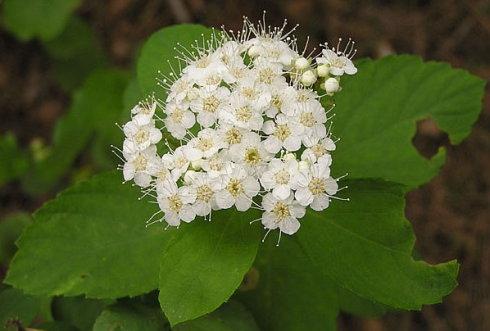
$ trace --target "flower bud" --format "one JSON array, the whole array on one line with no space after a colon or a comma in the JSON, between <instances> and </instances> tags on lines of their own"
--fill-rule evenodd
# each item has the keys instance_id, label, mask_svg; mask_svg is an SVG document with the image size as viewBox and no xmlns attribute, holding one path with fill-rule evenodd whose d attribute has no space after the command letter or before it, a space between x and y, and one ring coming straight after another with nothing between
<instances>
[{"instance_id":1,"label":"flower bud","mask_svg":"<svg viewBox=\"0 0 490 331\"><path fill-rule=\"evenodd\" d=\"M295 60L295 65L296 69L303 70L309 67L309 62L306 58L302 57L300 57Z\"/></svg>"},{"instance_id":2,"label":"flower bud","mask_svg":"<svg viewBox=\"0 0 490 331\"><path fill-rule=\"evenodd\" d=\"M301 83L306 86L310 86L314 84L316 82L317 78L315 74L312 70L308 70L304 72L301 77Z\"/></svg>"},{"instance_id":3,"label":"flower bud","mask_svg":"<svg viewBox=\"0 0 490 331\"><path fill-rule=\"evenodd\" d=\"M200 170L201 170L202 166L202 159L197 159L199 160L192 161L191 164L192 169L197 171Z\"/></svg>"},{"instance_id":4,"label":"flower bud","mask_svg":"<svg viewBox=\"0 0 490 331\"><path fill-rule=\"evenodd\" d=\"M333 93L338 91L339 89L339 82L337 79L333 78L329 78L325 81L324 85L324 89L325 89L327 93Z\"/></svg>"},{"instance_id":5,"label":"flower bud","mask_svg":"<svg viewBox=\"0 0 490 331\"><path fill-rule=\"evenodd\" d=\"M325 64L323 64L317 67L317 73L319 77L326 77L328 75L329 71L329 66Z\"/></svg>"},{"instance_id":6,"label":"flower bud","mask_svg":"<svg viewBox=\"0 0 490 331\"><path fill-rule=\"evenodd\" d=\"M194 177L197 172L192 170L187 170L189 171L186 171L183 177L185 185L186 184L191 184L194 179Z\"/></svg>"}]
</instances>

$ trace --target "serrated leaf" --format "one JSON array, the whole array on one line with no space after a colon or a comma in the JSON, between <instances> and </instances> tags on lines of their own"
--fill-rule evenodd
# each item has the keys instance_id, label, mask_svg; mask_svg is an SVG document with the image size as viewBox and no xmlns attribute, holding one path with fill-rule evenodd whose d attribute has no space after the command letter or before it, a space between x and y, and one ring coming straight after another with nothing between
<instances>
[{"instance_id":1,"label":"serrated leaf","mask_svg":"<svg viewBox=\"0 0 490 331\"><path fill-rule=\"evenodd\" d=\"M164 28L152 34L143 46L137 65L137 75L140 88L144 96L149 95L154 92L156 96L163 99L166 95L165 90L157 85L157 78L163 79L160 72L168 77L171 72L171 66L177 71L179 67L179 62L175 56L183 57L173 48L177 47L181 48L184 47L192 51L191 47L196 41L205 39L211 35L212 30L201 25L193 24L182 24Z\"/></svg>"},{"instance_id":2,"label":"serrated leaf","mask_svg":"<svg viewBox=\"0 0 490 331\"><path fill-rule=\"evenodd\" d=\"M332 201L332 205L323 213L308 211L296 236L283 238L280 247L263 246L256 263L258 283L257 289L240 294L265 329L276 330L295 330L303 326L311 330L335 329L335 316L339 309L363 315L382 313L388 306L398 309L419 309L422 305L440 302L456 285L457 265L454 261L433 266L421 261L414 261L411 255L414 239L410 225L404 217L404 188L398 184L369 180L353 180L348 182L349 189L345 191L352 201Z\"/></svg>"},{"instance_id":3,"label":"serrated leaf","mask_svg":"<svg viewBox=\"0 0 490 331\"><path fill-rule=\"evenodd\" d=\"M28 168L28 158L25 152L20 149L17 143L16 137L12 133L8 133L0 137L0 186L11 180L17 179L18 178L25 173Z\"/></svg>"},{"instance_id":4,"label":"serrated leaf","mask_svg":"<svg viewBox=\"0 0 490 331\"><path fill-rule=\"evenodd\" d=\"M425 183L437 173L445 158L442 151L430 160L424 159L410 143L416 131L416 121L430 117L448 134L452 143L457 144L468 135L481 110L485 82L463 70L451 68L447 63L423 62L417 57L404 55L387 57L380 60L367 60L359 62L359 71L354 77L343 77L342 82L343 91L335 97L337 106L335 109L334 132L340 139L334 159L333 167L336 173L349 173L350 178L380 178L414 187Z\"/></svg>"},{"instance_id":5,"label":"serrated leaf","mask_svg":"<svg viewBox=\"0 0 490 331\"><path fill-rule=\"evenodd\" d=\"M160 271L159 300L163 310L172 325L199 317L214 310L229 298L240 284L244 275L249 269L255 258L260 237L260 233L256 227L250 226L249 221L254 218L251 211L246 213L232 210L213 212L212 222L198 220L182 228L174 242L165 249L161 258Z\"/></svg>"},{"instance_id":6,"label":"serrated leaf","mask_svg":"<svg viewBox=\"0 0 490 331\"><path fill-rule=\"evenodd\" d=\"M117 70L107 69L109 70L97 70L90 75L82 87L74 96L73 104L67 114L57 123L53 137L53 145L50 155L44 160L36 164L24 179L23 186L28 192L36 194L44 192L53 188L61 176L65 174L81 151L85 148L89 141L95 134L96 139L104 142L107 152L110 152L110 143L118 143L123 135L114 123L118 120L122 110L122 95L128 79L127 73Z\"/></svg>"},{"instance_id":7,"label":"serrated leaf","mask_svg":"<svg viewBox=\"0 0 490 331\"><path fill-rule=\"evenodd\" d=\"M3 20L6 27L20 39L25 41L35 37L38 37L44 40L50 40L57 36L63 29L70 15L80 2L80 0L31 0L27 3L22 1L14 0L5 0L3 3Z\"/></svg>"},{"instance_id":8,"label":"serrated leaf","mask_svg":"<svg viewBox=\"0 0 490 331\"><path fill-rule=\"evenodd\" d=\"M133 303L131 304L116 304L105 309L96 320L93 329L95 331L104 331L108 330L129 331L145 330L146 331L158 331L166 329L166 322L161 310L157 307L151 307Z\"/></svg>"},{"instance_id":9,"label":"serrated leaf","mask_svg":"<svg viewBox=\"0 0 490 331\"><path fill-rule=\"evenodd\" d=\"M156 210L155 205L138 199L141 193L137 188L121 184L121 174L113 172L96 176L65 191L34 214L34 222L26 229L18 242L19 249L11 264L7 275L6 282L33 294L56 295L75 295L84 294L90 298L113 298L138 295L152 290L158 287L158 274L161 252L176 231L164 231L159 227L145 227L145 222Z\"/></svg>"},{"instance_id":10,"label":"serrated leaf","mask_svg":"<svg viewBox=\"0 0 490 331\"><path fill-rule=\"evenodd\" d=\"M206 315L194 320L179 324L172 329L175 331L206 331L210 330L217 331L258 331L259 329L252 315L246 309L243 305L235 301L231 301L221 306L220 308L210 314Z\"/></svg>"},{"instance_id":11,"label":"serrated leaf","mask_svg":"<svg viewBox=\"0 0 490 331\"><path fill-rule=\"evenodd\" d=\"M20 235L25 226L31 223L32 219L31 219L30 215L23 213L19 213L11 215L0 221L0 265L7 266L11 258L14 254L16 250L15 242Z\"/></svg>"},{"instance_id":12,"label":"serrated leaf","mask_svg":"<svg viewBox=\"0 0 490 331\"><path fill-rule=\"evenodd\" d=\"M0 292L0 328L3 330L16 330L20 327L25 328L31 325L35 317L46 318L50 318L50 316L46 316L45 312L50 311L48 309L51 299L49 298L38 297L27 295L16 289L8 288Z\"/></svg>"}]
</instances>

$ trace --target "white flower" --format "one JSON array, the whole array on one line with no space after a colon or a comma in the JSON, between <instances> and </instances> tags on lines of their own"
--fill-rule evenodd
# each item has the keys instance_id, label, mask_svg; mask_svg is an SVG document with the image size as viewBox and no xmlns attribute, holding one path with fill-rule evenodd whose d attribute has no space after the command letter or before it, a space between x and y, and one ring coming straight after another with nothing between
<instances>
[{"instance_id":1,"label":"white flower","mask_svg":"<svg viewBox=\"0 0 490 331\"><path fill-rule=\"evenodd\" d=\"M349 58L342 53L337 53L329 48L322 50L323 57L317 58L317 64L327 64L329 67L329 71L332 75L337 76L341 76L345 73L349 75L353 75L353 74L357 73L357 69Z\"/></svg>"},{"instance_id":2,"label":"white flower","mask_svg":"<svg viewBox=\"0 0 490 331\"><path fill-rule=\"evenodd\" d=\"M309 101L298 105L298 109L295 117L299 126L301 127L302 133L302 138L303 142L306 147L310 147L317 143L321 139L326 136L326 128L324 123L327 121L326 113L319 101L313 99Z\"/></svg>"},{"instance_id":3,"label":"white flower","mask_svg":"<svg viewBox=\"0 0 490 331\"><path fill-rule=\"evenodd\" d=\"M135 117L134 119L124 125L123 130L127 138L134 144L133 147L139 150L143 150L149 147L150 145L158 143L162 139L162 135L161 131L154 126L154 120L142 125Z\"/></svg>"},{"instance_id":4,"label":"white flower","mask_svg":"<svg viewBox=\"0 0 490 331\"><path fill-rule=\"evenodd\" d=\"M229 159L228 155L228 151L223 150L209 158L202 161L201 167L211 178L215 178L231 173L232 169L232 163Z\"/></svg>"},{"instance_id":5,"label":"white flower","mask_svg":"<svg viewBox=\"0 0 490 331\"><path fill-rule=\"evenodd\" d=\"M298 162L293 159L287 161L283 161L275 158L270 161L267 169L260 178L260 182L266 190L272 190L272 195L278 199L286 199L291 194L291 190L296 188L296 182L298 178Z\"/></svg>"},{"instance_id":6,"label":"white flower","mask_svg":"<svg viewBox=\"0 0 490 331\"><path fill-rule=\"evenodd\" d=\"M288 117L282 114L277 115L275 122L269 121L265 122L263 128L262 127L263 132L269 135L264 142L264 146L267 151L273 154L275 154L283 148L288 151L296 151L300 149L301 145L301 135L303 131L302 127L298 125L296 121L294 121L292 117Z\"/></svg>"},{"instance_id":7,"label":"white flower","mask_svg":"<svg viewBox=\"0 0 490 331\"><path fill-rule=\"evenodd\" d=\"M126 181L134 179L135 184L141 187L148 187L151 182L151 175L153 175L155 167L153 165L158 162L158 158L156 152L156 146L152 145L146 149L135 153L128 156L127 160L124 164L123 169L124 180Z\"/></svg>"},{"instance_id":8,"label":"white flower","mask_svg":"<svg viewBox=\"0 0 490 331\"><path fill-rule=\"evenodd\" d=\"M167 153L162 156L162 160L168 169L170 169L173 176L177 178L186 172L190 164L190 160L187 157L187 146L182 146L175 149L173 153Z\"/></svg>"},{"instance_id":9,"label":"white flower","mask_svg":"<svg viewBox=\"0 0 490 331\"><path fill-rule=\"evenodd\" d=\"M252 206L252 198L258 194L260 189L260 185L256 178L248 174L244 167L236 165L229 175L223 176L223 189L216 193L216 202L218 207L222 209L228 209L234 205L238 211L246 211Z\"/></svg>"},{"instance_id":10,"label":"white flower","mask_svg":"<svg viewBox=\"0 0 490 331\"><path fill-rule=\"evenodd\" d=\"M216 203L215 193L223 188L222 181L217 178L211 178L207 173L199 172L195 172L188 177L190 192L190 196L196 200L192 206L197 216L205 216L210 214L211 210L215 210L220 209Z\"/></svg>"},{"instance_id":11,"label":"white flower","mask_svg":"<svg viewBox=\"0 0 490 331\"><path fill-rule=\"evenodd\" d=\"M230 92L226 87L218 87L217 89L211 90L203 88L199 89L199 96L190 103L191 110L197 113L197 122L202 126L206 128L211 126L215 124L219 113L223 107L227 104L227 98Z\"/></svg>"},{"instance_id":12,"label":"white flower","mask_svg":"<svg viewBox=\"0 0 490 331\"><path fill-rule=\"evenodd\" d=\"M332 94L340 90L340 87L338 79L331 77L327 79L326 79L323 85L323 87L327 93Z\"/></svg>"},{"instance_id":13,"label":"white flower","mask_svg":"<svg viewBox=\"0 0 490 331\"><path fill-rule=\"evenodd\" d=\"M238 95L233 95L230 97L230 101L229 105L223 108L220 113L220 118L224 123L228 123L233 125L239 128L250 130L260 130L263 124L263 120L262 113L252 106L250 102L242 96Z\"/></svg>"},{"instance_id":14,"label":"white flower","mask_svg":"<svg viewBox=\"0 0 490 331\"><path fill-rule=\"evenodd\" d=\"M157 192L157 200L160 208L165 214L165 221L172 226L179 226L181 221L190 222L195 219L196 215L195 211L191 204L195 201L195 197L189 191L189 187L185 186L178 187L175 181L170 180L166 180Z\"/></svg>"},{"instance_id":15,"label":"white flower","mask_svg":"<svg viewBox=\"0 0 490 331\"><path fill-rule=\"evenodd\" d=\"M183 139L187 133L187 130L193 127L196 121L194 114L184 105L179 103L171 102L167 104L165 112L167 116L164 121L166 129L168 130L171 135L177 139Z\"/></svg>"},{"instance_id":16,"label":"white flower","mask_svg":"<svg viewBox=\"0 0 490 331\"><path fill-rule=\"evenodd\" d=\"M216 130L209 128L200 131L197 137L190 140L188 144L186 145L185 154L190 161L194 161L203 158L208 158L212 156L218 152L218 150L224 146L224 142L219 134Z\"/></svg>"},{"instance_id":17,"label":"white flower","mask_svg":"<svg viewBox=\"0 0 490 331\"><path fill-rule=\"evenodd\" d=\"M267 193L262 200L262 206L265 210L262 216L262 223L266 229L272 230L277 229L286 234L291 235L298 231L300 224L297 218L302 218L305 214L305 207L301 206L296 200L295 202L293 195L291 195L285 199L277 199L273 194Z\"/></svg>"},{"instance_id":18,"label":"white flower","mask_svg":"<svg viewBox=\"0 0 490 331\"><path fill-rule=\"evenodd\" d=\"M247 132L243 137L241 143L231 146L229 150L229 154L232 161L236 162L244 166L246 170L252 173L260 174L265 166L266 162L270 160L272 156L264 147L264 145L261 141L260 137L257 133L251 132Z\"/></svg>"},{"instance_id":19,"label":"white flower","mask_svg":"<svg viewBox=\"0 0 490 331\"><path fill-rule=\"evenodd\" d=\"M226 67L223 62L219 59L217 54L204 54L183 69L183 73L190 77L198 84L202 86L206 84L206 79L213 75L217 75L219 76L222 72L226 71Z\"/></svg>"},{"instance_id":20,"label":"white flower","mask_svg":"<svg viewBox=\"0 0 490 331\"><path fill-rule=\"evenodd\" d=\"M318 211L324 210L328 207L330 200L329 196L334 195L338 189L338 185L336 180L330 177L330 170L327 164L326 160L320 160L321 162L312 165L310 171L300 173L298 180L298 188L295 194L295 197L302 206L310 206L313 210Z\"/></svg>"},{"instance_id":21,"label":"white flower","mask_svg":"<svg viewBox=\"0 0 490 331\"><path fill-rule=\"evenodd\" d=\"M171 86L166 101L169 102L174 102L179 103L185 101L192 89L195 83L185 74L184 76L176 80Z\"/></svg>"},{"instance_id":22,"label":"white flower","mask_svg":"<svg viewBox=\"0 0 490 331\"><path fill-rule=\"evenodd\" d=\"M284 113L291 116L294 115L295 108L291 106L295 103L296 97L296 90L285 82L282 82L275 84L270 87L271 91L271 97L270 102L265 111L265 113L268 117L273 118L280 112Z\"/></svg>"},{"instance_id":23,"label":"white flower","mask_svg":"<svg viewBox=\"0 0 490 331\"><path fill-rule=\"evenodd\" d=\"M247 76L239 80L236 87L234 92L248 101L251 106L256 110L260 111L267 107L269 103L271 98L271 94L269 90L265 84L258 83L256 77L251 72Z\"/></svg>"},{"instance_id":24,"label":"white flower","mask_svg":"<svg viewBox=\"0 0 490 331\"><path fill-rule=\"evenodd\" d=\"M131 112L132 116L135 121L141 125L144 125L150 123L155 112L156 108L156 102L152 99L149 101L145 101L141 102L132 108Z\"/></svg>"},{"instance_id":25,"label":"white flower","mask_svg":"<svg viewBox=\"0 0 490 331\"><path fill-rule=\"evenodd\" d=\"M241 143L243 137L248 131L244 129L240 128L237 127L231 124L225 123L227 122L222 122L219 127L218 130L219 134L223 140L224 144L225 142L225 147L229 147L233 145Z\"/></svg>"},{"instance_id":26,"label":"white flower","mask_svg":"<svg viewBox=\"0 0 490 331\"><path fill-rule=\"evenodd\" d=\"M336 148L335 144L330 137L325 137L319 141L319 142L304 150L301 156L301 160L307 160L314 164L318 159L323 156L330 156L328 153Z\"/></svg>"}]
</instances>

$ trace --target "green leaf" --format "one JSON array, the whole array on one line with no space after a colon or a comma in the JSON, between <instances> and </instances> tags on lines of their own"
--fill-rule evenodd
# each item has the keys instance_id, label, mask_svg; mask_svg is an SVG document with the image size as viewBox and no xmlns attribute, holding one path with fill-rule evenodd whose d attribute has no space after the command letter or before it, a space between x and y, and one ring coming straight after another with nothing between
<instances>
[{"instance_id":1,"label":"green leaf","mask_svg":"<svg viewBox=\"0 0 490 331\"><path fill-rule=\"evenodd\" d=\"M8 288L0 292L0 328L7 330L18 330L18 325L24 328L30 326L36 316L37 317L49 319L51 316L45 315L52 299L26 295L17 289Z\"/></svg>"},{"instance_id":2,"label":"green leaf","mask_svg":"<svg viewBox=\"0 0 490 331\"><path fill-rule=\"evenodd\" d=\"M51 321L53 322L47 322L40 325L39 324L39 329L45 331L79 331L79 329L69 323L56 321Z\"/></svg>"},{"instance_id":3,"label":"green leaf","mask_svg":"<svg viewBox=\"0 0 490 331\"><path fill-rule=\"evenodd\" d=\"M343 91L336 95L334 133L341 138L334 159L333 169L338 173L349 173L350 178L380 178L414 187L426 182L436 174L444 161L444 153L440 152L430 160L423 158L412 145L411 140L416 132L416 121L431 117L442 130L448 134L452 143L457 144L468 135L482 108L481 102L484 90L485 82L463 70L452 69L448 64L431 62L424 63L416 56L388 56L380 60L367 60L359 62L359 72L355 76L342 78Z\"/></svg>"},{"instance_id":4,"label":"green leaf","mask_svg":"<svg viewBox=\"0 0 490 331\"><path fill-rule=\"evenodd\" d=\"M179 62L176 58L180 54L174 48L180 44L179 48L184 47L193 51L191 48L195 41L205 39L211 35L212 30L201 25L191 24L182 24L164 28L152 34L143 47L137 65L137 74L139 85L144 96L149 95L154 92L156 96L164 100L166 95L165 90L157 85L157 78L162 78L159 72L167 76L171 73L171 65L176 71L179 67Z\"/></svg>"},{"instance_id":5,"label":"green leaf","mask_svg":"<svg viewBox=\"0 0 490 331\"><path fill-rule=\"evenodd\" d=\"M114 172L96 176L65 191L34 214L34 222L24 232L18 242L19 249L12 262L5 281L32 294L57 295L75 295L84 294L90 298L113 298L138 295L158 288L158 275L161 252L176 231L171 230L165 231L157 226L145 228L145 222L156 210L155 205L138 199L141 193L137 188L121 184L121 174ZM36 273L29 272L36 269Z\"/></svg>"},{"instance_id":6,"label":"green leaf","mask_svg":"<svg viewBox=\"0 0 490 331\"><path fill-rule=\"evenodd\" d=\"M340 310L367 316L380 314L390 307L398 309L419 309L422 305L440 302L456 285L457 263L451 262L433 266L421 261L414 261L411 255L414 239L410 225L404 217L404 188L399 185L381 181L363 180L348 181L349 189L345 191L352 201L334 201L326 211L320 213L309 211L303 220L301 228L294 237L283 237L279 247L274 247L274 242L264 244L255 263L257 287L241 293L240 297L252 311L263 328L269 330L295 330L305 328L312 330L336 329L336 314Z\"/></svg>"},{"instance_id":7,"label":"green leaf","mask_svg":"<svg viewBox=\"0 0 490 331\"><path fill-rule=\"evenodd\" d=\"M24 181L24 187L29 193L38 194L53 188L57 182L70 168L75 159L88 143L95 133L95 139L103 141L105 145L105 152L110 153L110 143L118 143L122 138L122 133L114 124L118 119L123 109L122 104L122 95L128 80L127 73L116 70L99 70L92 73L88 78L81 89L75 94L72 106L66 115L57 123L53 138L53 147L49 156L41 162L35 164L34 168L29 172Z\"/></svg>"},{"instance_id":8,"label":"green leaf","mask_svg":"<svg viewBox=\"0 0 490 331\"><path fill-rule=\"evenodd\" d=\"M27 3L23 1L13 0L5 0L3 3L3 20L6 27L20 39L25 41L35 37L38 37L44 40L50 40L57 36L63 29L70 15L80 2L80 0L31 0Z\"/></svg>"},{"instance_id":9,"label":"green leaf","mask_svg":"<svg viewBox=\"0 0 490 331\"><path fill-rule=\"evenodd\" d=\"M90 73L95 70L107 66L108 61L91 28L87 23L80 18L74 16L69 21L66 27L58 37L43 44L50 56L55 75L63 88L69 92L79 87Z\"/></svg>"},{"instance_id":10,"label":"green leaf","mask_svg":"<svg viewBox=\"0 0 490 331\"><path fill-rule=\"evenodd\" d=\"M14 214L7 217L0 222L0 265L7 266L11 258L14 254L16 250L15 242L20 235L25 226L31 223L31 218L28 214L22 213Z\"/></svg>"},{"instance_id":11,"label":"green leaf","mask_svg":"<svg viewBox=\"0 0 490 331\"><path fill-rule=\"evenodd\" d=\"M422 305L440 303L443 296L449 294L456 285L458 264L453 261L432 266L422 261L414 261L412 257L414 238L409 222L404 218L404 200L403 187L385 182L364 180L349 182L348 194L351 200L347 202L334 202L328 210L322 213L309 211L303 222L303 226L298 233L297 241L316 269L341 287L346 289L365 299L395 308L411 310L420 309Z\"/></svg>"},{"instance_id":12,"label":"green leaf","mask_svg":"<svg viewBox=\"0 0 490 331\"><path fill-rule=\"evenodd\" d=\"M8 133L0 137L0 186L11 180L17 179L18 178L25 173L28 167L28 158L25 152L18 147L16 138L12 133Z\"/></svg>"},{"instance_id":13,"label":"green leaf","mask_svg":"<svg viewBox=\"0 0 490 331\"><path fill-rule=\"evenodd\" d=\"M325 278L317 272L296 242L288 238L283 238L278 248L275 241L270 236L267 241L262 245L254 267L247 277L253 288L241 291L238 297L244 301L255 317L263 330L336 330L336 318L339 310L335 290Z\"/></svg>"},{"instance_id":14,"label":"green leaf","mask_svg":"<svg viewBox=\"0 0 490 331\"><path fill-rule=\"evenodd\" d=\"M173 330L178 331L206 331L210 330L217 331L258 331L259 329L252 315L239 302L231 301L223 305L211 314L206 315L194 320L176 325Z\"/></svg>"},{"instance_id":15,"label":"green leaf","mask_svg":"<svg viewBox=\"0 0 490 331\"><path fill-rule=\"evenodd\" d=\"M67 325L74 326L77 330L84 331L92 330L94 323L97 318L106 307L114 302L110 300L102 300L86 299L82 297L58 297L53 300L53 317L58 321L64 322Z\"/></svg>"},{"instance_id":16,"label":"green leaf","mask_svg":"<svg viewBox=\"0 0 490 331\"><path fill-rule=\"evenodd\" d=\"M255 258L260 237L260 233L256 227L250 226L249 222L254 216L252 211L245 213L232 210L214 212L211 222L198 220L180 229L177 238L164 251L161 258L159 287L160 291L159 300L163 310L172 325L199 317L214 310L229 298L240 284L244 275L249 269Z\"/></svg>"},{"instance_id":17,"label":"green leaf","mask_svg":"<svg viewBox=\"0 0 490 331\"><path fill-rule=\"evenodd\" d=\"M166 322L161 310L157 307L151 307L135 303L131 304L119 304L111 306L105 309L97 319L93 328L94 331L106 331L110 330L127 331L139 331L137 330L154 331L165 330Z\"/></svg>"}]
</instances>

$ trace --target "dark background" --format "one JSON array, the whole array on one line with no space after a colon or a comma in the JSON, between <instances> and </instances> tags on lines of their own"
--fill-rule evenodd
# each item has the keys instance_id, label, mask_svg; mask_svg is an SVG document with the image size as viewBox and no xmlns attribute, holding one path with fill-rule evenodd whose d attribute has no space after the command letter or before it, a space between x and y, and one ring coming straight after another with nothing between
<instances>
[{"instance_id":1,"label":"dark background","mask_svg":"<svg viewBox=\"0 0 490 331\"><path fill-rule=\"evenodd\" d=\"M267 10L267 20L273 25L281 24L285 17L292 24L300 24L296 34L301 43L309 35L313 44L328 41L335 42L338 37L351 37L357 41L358 58L367 56L376 58L393 53L415 53L427 60L449 61L453 66L464 68L486 80L490 78L490 1L459 1L453 0L427 1L349 1L337 0L239 1L169 0L165 1L149 0L86 0L76 12L92 26L112 64L124 68L131 69L140 45L151 33L164 26L187 21L218 27L223 24L228 28L240 28L243 14L257 21L262 15L262 10ZM440 304L423 308L421 312L391 313L380 319L360 319L342 315L338 326L343 330L490 330L490 193L488 188L490 181L490 102L488 87L483 111L470 136L459 146L450 146L446 135L429 120L420 122L413 144L428 158L441 146L447 148L447 162L440 174L429 183L409 194L406 212L414 227L417 239L416 248L419 255L433 264L456 258L461 264L458 288ZM0 133L13 132L23 146L28 146L35 139L41 138L49 145L55 121L67 111L71 96L64 92L52 74L49 58L39 42L20 43L8 33L0 29ZM33 198L25 195L15 182L0 189L0 217L18 209L32 211L53 194Z\"/></svg>"}]
</instances>

